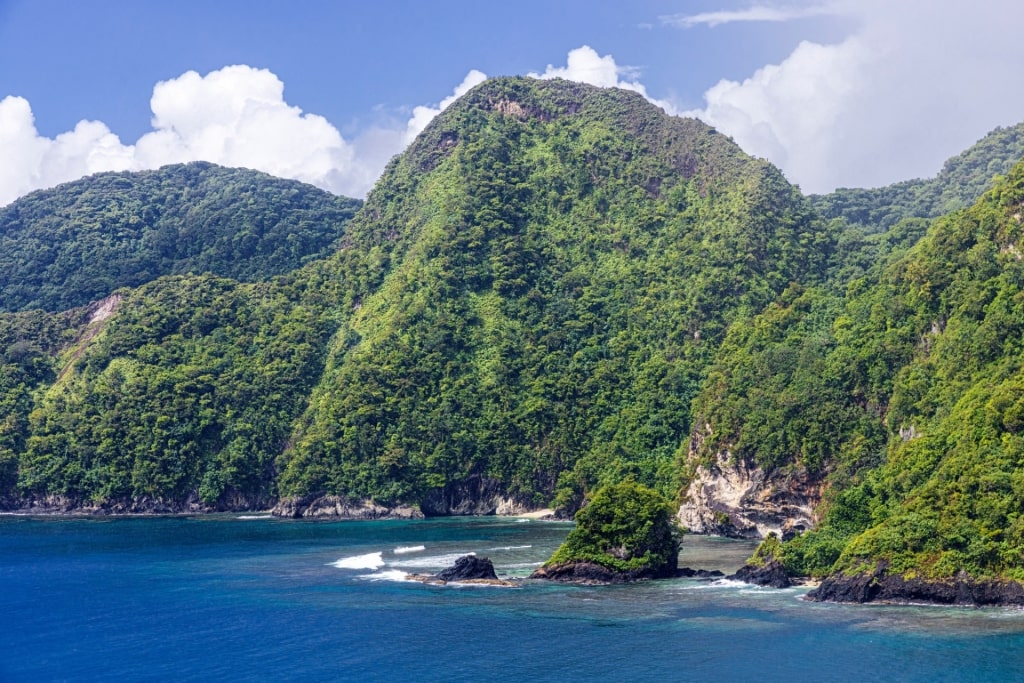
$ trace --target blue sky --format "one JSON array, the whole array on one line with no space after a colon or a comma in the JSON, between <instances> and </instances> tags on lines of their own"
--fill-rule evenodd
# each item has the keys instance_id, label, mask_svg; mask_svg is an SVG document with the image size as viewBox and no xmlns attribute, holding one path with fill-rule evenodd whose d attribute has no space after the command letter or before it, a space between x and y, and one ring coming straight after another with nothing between
<instances>
[{"instance_id":1,"label":"blue sky","mask_svg":"<svg viewBox=\"0 0 1024 683\"><path fill-rule=\"evenodd\" d=\"M600 0L376 2L234 0L157 2L118 0L0 0L0 204L26 192L101 170L148 167L197 158L295 177L343 194L363 195L383 166L453 96L486 76L520 74L553 75L638 89L672 114L699 116L735 138L749 153L769 158L807 191L827 191L838 185L874 185L935 173L944 159L970 144L993 127L1024 121L1024 101L1019 76L1024 70L1024 50L1014 28L1024 24L1024 10L1010 0L902 0L797 0L785 3L708 0L605 2Z\"/></svg>"}]
</instances>

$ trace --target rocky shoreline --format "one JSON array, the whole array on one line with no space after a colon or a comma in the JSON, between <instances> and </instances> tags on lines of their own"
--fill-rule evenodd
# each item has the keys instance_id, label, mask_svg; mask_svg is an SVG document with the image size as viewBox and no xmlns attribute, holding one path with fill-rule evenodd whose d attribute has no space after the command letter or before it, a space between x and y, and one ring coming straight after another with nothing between
<instances>
[{"instance_id":1,"label":"rocky shoreline","mask_svg":"<svg viewBox=\"0 0 1024 683\"><path fill-rule=\"evenodd\" d=\"M539 568L532 573L529 578L534 579L541 579L565 583L572 583L584 585L602 585L627 583L656 578L667 578L667 576L659 576L645 570L639 571L618 571L610 569L596 563L583 561L573 561L546 565Z\"/></svg>"},{"instance_id":2,"label":"rocky shoreline","mask_svg":"<svg viewBox=\"0 0 1024 683\"><path fill-rule=\"evenodd\" d=\"M269 512L275 516L294 519L326 518L342 520L423 519L425 516L419 507L402 505L392 506L385 506L370 500L349 498L344 496L326 495L316 495L300 498L290 498L279 501Z\"/></svg>"},{"instance_id":3,"label":"rocky shoreline","mask_svg":"<svg viewBox=\"0 0 1024 683\"><path fill-rule=\"evenodd\" d=\"M0 500L0 515L27 516L102 517L109 516L142 517L180 516L233 513L268 514L278 518L347 521L372 520L410 520L423 519L429 516L497 516L524 517L541 520L554 520L559 518L551 509L530 509L523 506L509 506L485 508L475 512L457 511L427 515L416 505L385 506L370 500L320 494L301 498L271 499L255 501L239 500L216 506L208 505L195 498L184 501L168 501L144 498L127 501L94 503L64 496L49 496L40 498Z\"/></svg>"},{"instance_id":4,"label":"rocky shoreline","mask_svg":"<svg viewBox=\"0 0 1024 683\"><path fill-rule=\"evenodd\" d=\"M807 594L806 599L819 602L920 604L924 603L942 605L973 606L1024 606L1024 585L1016 581L972 578L963 573L949 580L928 580L916 577L908 578L898 574L891 574L885 565L881 564L873 571L849 576L840 574L826 578L818 587Z\"/></svg>"}]
</instances>

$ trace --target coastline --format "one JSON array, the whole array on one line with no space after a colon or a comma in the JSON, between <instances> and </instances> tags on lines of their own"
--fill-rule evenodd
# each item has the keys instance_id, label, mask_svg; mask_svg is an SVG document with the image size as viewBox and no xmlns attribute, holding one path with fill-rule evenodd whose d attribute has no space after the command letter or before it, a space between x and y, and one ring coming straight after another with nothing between
<instances>
[{"instance_id":1,"label":"coastline","mask_svg":"<svg viewBox=\"0 0 1024 683\"><path fill-rule=\"evenodd\" d=\"M805 598L810 601L855 604L928 604L944 606L979 607L1024 607L1024 583L1005 579L976 579L963 573L946 580L932 580L889 573L886 566L881 563L872 571L851 575L839 574L825 578L819 586L808 592Z\"/></svg>"},{"instance_id":2,"label":"coastline","mask_svg":"<svg viewBox=\"0 0 1024 683\"><path fill-rule=\"evenodd\" d=\"M122 517L131 518L243 514L252 515L267 515L280 519L295 519L347 521L374 520L402 520L423 519L427 517L416 506L402 506L386 507L367 500L356 500L335 496L322 496L309 500L282 499L272 505L217 508L193 502L183 504L171 504L155 501L142 501L129 504L120 503L109 505L83 505L64 499L41 502L34 501L23 505L11 505L0 508L0 517L34 517L101 518ZM492 516L509 519L556 521L555 511L548 507L516 513L466 514L436 515L440 517L465 517Z\"/></svg>"}]
</instances>

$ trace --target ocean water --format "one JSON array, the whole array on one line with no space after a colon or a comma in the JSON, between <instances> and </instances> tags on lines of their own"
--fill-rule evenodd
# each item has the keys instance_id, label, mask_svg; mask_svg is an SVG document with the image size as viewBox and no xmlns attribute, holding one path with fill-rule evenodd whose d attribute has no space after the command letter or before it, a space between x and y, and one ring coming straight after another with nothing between
<instances>
[{"instance_id":1,"label":"ocean water","mask_svg":"<svg viewBox=\"0 0 1024 683\"><path fill-rule=\"evenodd\" d=\"M733 584L683 579L613 587L576 587L525 581L521 588L431 586L401 580L407 572L434 572L468 551L491 558L500 576L525 576L554 550L571 527L563 523L490 518L365 522L298 522L251 514L189 518L75 519L0 517L0 681L99 680L135 681L286 680L421 681L1024 681L1024 611L1009 609L821 605L801 600L804 589L772 590ZM732 572L749 555L752 543L687 536L680 564Z\"/></svg>"}]
</instances>

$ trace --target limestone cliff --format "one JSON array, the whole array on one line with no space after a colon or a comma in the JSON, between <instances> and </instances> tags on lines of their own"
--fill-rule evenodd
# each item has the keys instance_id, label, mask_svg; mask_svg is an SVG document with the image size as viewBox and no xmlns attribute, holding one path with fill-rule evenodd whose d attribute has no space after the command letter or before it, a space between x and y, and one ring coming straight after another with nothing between
<instances>
[{"instance_id":1,"label":"limestone cliff","mask_svg":"<svg viewBox=\"0 0 1024 683\"><path fill-rule=\"evenodd\" d=\"M718 453L710 465L700 464L692 443L688 459L694 471L678 513L679 522L692 533L747 538L763 538L773 531L781 538L816 527L818 519L815 512L821 497L821 477L812 475L799 466L768 471L734 456L727 451Z\"/></svg>"}]
</instances>

